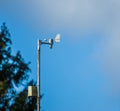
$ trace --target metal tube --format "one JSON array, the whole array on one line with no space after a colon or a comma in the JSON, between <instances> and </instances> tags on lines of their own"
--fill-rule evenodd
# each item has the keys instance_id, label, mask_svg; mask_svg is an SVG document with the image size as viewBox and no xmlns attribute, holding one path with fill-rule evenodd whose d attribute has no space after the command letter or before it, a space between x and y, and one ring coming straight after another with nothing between
<instances>
[{"instance_id":1,"label":"metal tube","mask_svg":"<svg viewBox=\"0 0 120 111\"><path fill-rule=\"evenodd\" d=\"M38 40L38 46L37 53L38 57L37 62L37 72L38 70L37 75L37 111L40 111L40 54L41 42L42 41Z\"/></svg>"}]
</instances>

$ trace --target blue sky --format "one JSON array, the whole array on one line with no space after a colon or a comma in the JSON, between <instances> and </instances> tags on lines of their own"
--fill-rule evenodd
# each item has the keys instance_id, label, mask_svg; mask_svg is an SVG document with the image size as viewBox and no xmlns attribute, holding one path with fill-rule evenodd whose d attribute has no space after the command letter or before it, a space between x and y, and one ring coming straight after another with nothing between
<instances>
[{"instance_id":1,"label":"blue sky","mask_svg":"<svg viewBox=\"0 0 120 111\"><path fill-rule=\"evenodd\" d=\"M14 53L19 49L26 61L31 61L30 67L32 70L30 77L36 80L37 76L37 69L36 65L37 57L37 40L39 39L43 40L45 38L54 38L57 33L61 33L61 43L55 44L53 49L51 49L47 46L42 46L41 53L41 92L45 94L42 100L42 111L107 111L120 111L120 69L119 70L120 62L120 47L119 43L120 37L119 38L120 33L119 28L120 30L120 16L119 12L120 8L120 2L117 0L66 0L28 0L18 0L20 1L12 0L8 1L0 0L0 25L2 22L6 22L12 36L11 36L13 43L12 47Z\"/></svg>"}]
</instances>

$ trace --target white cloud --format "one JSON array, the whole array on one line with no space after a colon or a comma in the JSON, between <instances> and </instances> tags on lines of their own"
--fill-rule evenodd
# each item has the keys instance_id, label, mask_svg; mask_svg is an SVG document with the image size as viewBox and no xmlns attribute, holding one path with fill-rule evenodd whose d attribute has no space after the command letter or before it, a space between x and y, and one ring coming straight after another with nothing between
<instances>
[{"instance_id":1,"label":"white cloud","mask_svg":"<svg viewBox=\"0 0 120 111\"><path fill-rule=\"evenodd\" d=\"M112 2L111 6L109 10L110 10L110 14L108 20L109 18L108 23L109 23L107 27L105 29L106 34L104 38L100 44L100 45L96 52L97 54L98 59L101 64L102 68L103 67L106 74L106 78L108 81L109 86L111 86L110 89L113 94L115 93L115 94L119 95L120 91L120 86L119 88L120 80L120 67L119 69L120 63L120 12L119 14L120 6L120 1L116 0L117 1L112 1Z\"/></svg>"},{"instance_id":2,"label":"white cloud","mask_svg":"<svg viewBox=\"0 0 120 111\"><path fill-rule=\"evenodd\" d=\"M66 30L67 29L76 33L75 30L80 31L88 30L96 28L101 28L101 29L107 25L109 19L109 15L111 12L111 0L110 1L108 0L102 1L104 0L58 0L40 0L42 1L36 0L25 0L18 1L13 0L9 1L4 1L2 6L6 6L4 7L2 7L5 13L11 12L9 13L14 13L14 15L11 14L11 16L15 19L22 21L28 22L30 24L35 27L37 26L38 28L42 26L41 25L44 27L45 25L49 30L49 28L59 30L64 29L62 30Z\"/></svg>"}]
</instances>

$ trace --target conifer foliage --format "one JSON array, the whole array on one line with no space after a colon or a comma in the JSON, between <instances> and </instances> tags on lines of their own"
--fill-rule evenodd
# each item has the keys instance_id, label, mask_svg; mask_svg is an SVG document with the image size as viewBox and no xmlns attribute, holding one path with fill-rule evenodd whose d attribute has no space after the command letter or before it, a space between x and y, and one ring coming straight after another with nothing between
<instances>
[{"instance_id":1,"label":"conifer foliage","mask_svg":"<svg viewBox=\"0 0 120 111\"><path fill-rule=\"evenodd\" d=\"M1 27L0 34L0 111L34 111L36 108L36 98L28 98L27 95L27 89L28 85L32 85L36 84L32 81L29 81L28 83L28 79L30 71L29 64L31 63L26 63L21 54L19 51L14 55L12 53L11 47L12 43L10 34L8 29L5 24L4 22ZM20 89L18 92L19 87L22 87L23 90L21 91Z\"/></svg>"}]
</instances>

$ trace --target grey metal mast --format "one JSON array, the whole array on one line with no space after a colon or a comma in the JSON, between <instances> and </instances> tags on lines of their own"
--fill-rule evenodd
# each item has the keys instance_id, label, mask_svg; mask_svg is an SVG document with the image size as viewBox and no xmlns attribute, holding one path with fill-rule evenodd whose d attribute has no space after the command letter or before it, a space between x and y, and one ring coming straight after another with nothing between
<instances>
[{"instance_id":1,"label":"grey metal mast","mask_svg":"<svg viewBox=\"0 0 120 111\"><path fill-rule=\"evenodd\" d=\"M38 57L37 62L37 71L38 69L37 76L37 111L40 111L40 54L41 42L42 41L38 40L38 46L37 53Z\"/></svg>"},{"instance_id":2,"label":"grey metal mast","mask_svg":"<svg viewBox=\"0 0 120 111\"><path fill-rule=\"evenodd\" d=\"M54 40L52 39L47 40L49 41L44 41L38 40L38 44L37 53L38 56L37 61L37 111L40 111L40 103L41 105L40 100L40 54L41 46L42 44L46 44L50 46L51 49L53 46ZM60 34L57 34L55 38L55 42L60 42Z\"/></svg>"}]
</instances>

